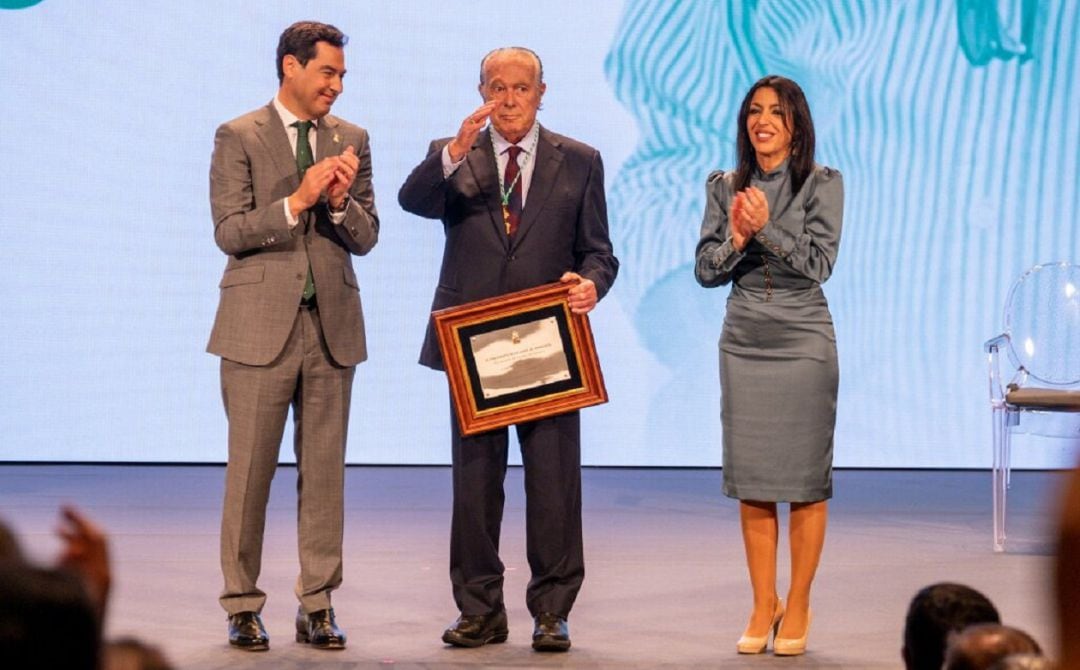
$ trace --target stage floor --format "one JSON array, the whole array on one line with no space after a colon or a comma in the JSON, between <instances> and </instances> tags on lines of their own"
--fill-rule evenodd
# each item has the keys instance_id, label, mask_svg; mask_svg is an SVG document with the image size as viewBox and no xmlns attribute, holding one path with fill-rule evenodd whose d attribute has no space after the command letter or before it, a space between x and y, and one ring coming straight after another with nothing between
<instances>
[{"instance_id":1,"label":"stage floor","mask_svg":"<svg viewBox=\"0 0 1080 670\"><path fill-rule=\"evenodd\" d=\"M1062 473L1016 472L1010 497L1010 550L1002 556L991 551L990 474L984 471L836 471L828 538L814 593L814 623L805 657L737 656L733 647L745 624L750 598L742 555L736 503L721 496L719 470L681 469L585 469L584 512L587 577L570 621L574 647L567 655L540 655L530 650L531 621L523 602L528 573L524 551L521 469L510 469L502 544L511 635L508 643L471 650L446 648L438 637L456 615L447 578L450 474L446 467L349 467L347 478L344 586L333 596L338 619L349 634L349 648L341 652L316 651L293 642L291 628L296 605L292 590L297 570L295 534L295 475L291 466L279 469L269 509L261 586L270 596L263 616L271 636L271 651L259 655L233 650L226 645L225 615L219 608L218 528L224 469L219 466L0 465L0 516L20 533L24 546L36 559L51 560L59 546L53 535L59 505L72 502L110 531L116 581L108 618L108 635L134 635L161 647L177 666L184 669L443 667L584 668L899 668L903 616L914 591L934 581L960 581L980 589L996 603L1005 622L1030 631L1047 650L1056 648L1050 596L1050 517ZM786 539L781 539L780 589L786 589Z\"/></svg>"}]
</instances>

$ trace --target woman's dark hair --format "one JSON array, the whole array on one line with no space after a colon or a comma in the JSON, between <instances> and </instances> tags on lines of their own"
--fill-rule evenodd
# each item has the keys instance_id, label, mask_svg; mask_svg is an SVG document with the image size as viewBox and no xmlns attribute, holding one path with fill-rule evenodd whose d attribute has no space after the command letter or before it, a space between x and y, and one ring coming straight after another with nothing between
<instances>
[{"instance_id":1,"label":"woman's dark hair","mask_svg":"<svg viewBox=\"0 0 1080 670\"><path fill-rule=\"evenodd\" d=\"M329 24L307 21L301 21L291 25L281 34L277 50L277 73L280 84L284 79L283 58L287 55L293 55L301 65L305 66L316 54L318 42L325 42L334 47L343 48L349 39L337 28Z\"/></svg>"},{"instance_id":2,"label":"woman's dark hair","mask_svg":"<svg viewBox=\"0 0 1080 670\"><path fill-rule=\"evenodd\" d=\"M813 122L806 98L801 88L792 80L776 75L767 75L756 82L750 89L743 100L738 115L737 148L737 166L735 176L735 190L740 191L748 187L754 168L758 167L754 148L750 142L749 134L746 126L752 99L759 88L770 88L776 92L787 125L789 117L791 126L787 128L792 137L789 167L792 176L791 183L793 192L798 192L813 169L815 146L815 135Z\"/></svg>"}]
</instances>

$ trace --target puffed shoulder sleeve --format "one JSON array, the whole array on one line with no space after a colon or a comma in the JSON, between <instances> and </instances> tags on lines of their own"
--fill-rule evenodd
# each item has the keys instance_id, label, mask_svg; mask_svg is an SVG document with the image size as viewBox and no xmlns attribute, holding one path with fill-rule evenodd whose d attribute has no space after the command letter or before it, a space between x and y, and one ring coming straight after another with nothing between
<instances>
[{"instance_id":1,"label":"puffed shoulder sleeve","mask_svg":"<svg viewBox=\"0 0 1080 670\"><path fill-rule=\"evenodd\" d=\"M743 252L736 250L731 237L729 227L728 210L730 202L730 190L724 171L715 171L708 176L706 184L706 208L701 226L700 238L696 248L695 269L695 278L703 287L714 287L727 284L730 280L735 267L744 256Z\"/></svg>"},{"instance_id":2,"label":"puffed shoulder sleeve","mask_svg":"<svg viewBox=\"0 0 1080 670\"><path fill-rule=\"evenodd\" d=\"M757 240L786 262L793 270L821 284L831 275L838 251L841 235L844 199L843 180L840 172L828 167L816 166L800 193L804 198L804 224L801 231L791 231L770 222L755 235Z\"/></svg>"}]
</instances>

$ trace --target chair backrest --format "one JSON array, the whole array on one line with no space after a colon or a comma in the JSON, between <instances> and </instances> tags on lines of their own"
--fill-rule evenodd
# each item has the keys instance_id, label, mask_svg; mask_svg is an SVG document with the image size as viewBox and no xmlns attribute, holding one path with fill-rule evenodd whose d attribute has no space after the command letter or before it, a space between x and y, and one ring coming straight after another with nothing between
<instances>
[{"instance_id":1,"label":"chair backrest","mask_svg":"<svg viewBox=\"0 0 1080 670\"><path fill-rule=\"evenodd\" d=\"M1038 382L1055 386L1070 386L1080 384L1080 266L1066 262L1038 264L1023 274L1013 285L1006 301L1004 320L1005 333L1009 335L1008 354L1012 364Z\"/></svg>"}]
</instances>

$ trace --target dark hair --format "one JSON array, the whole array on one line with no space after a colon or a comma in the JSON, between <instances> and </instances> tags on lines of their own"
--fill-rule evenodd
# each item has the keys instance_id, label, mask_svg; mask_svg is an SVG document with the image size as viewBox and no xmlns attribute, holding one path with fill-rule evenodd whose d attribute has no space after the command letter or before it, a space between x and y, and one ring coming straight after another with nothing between
<instances>
[{"instance_id":1,"label":"dark hair","mask_svg":"<svg viewBox=\"0 0 1080 670\"><path fill-rule=\"evenodd\" d=\"M291 25L280 36L277 51L277 73L280 85L284 78L283 59L286 55L293 55L303 67L315 56L318 42L325 42L334 47L343 48L347 43L349 38L333 25L310 21L301 21Z\"/></svg>"},{"instance_id":2,"label":"dark hair","mask_svg":"<svg viewBox=\"0 0 1080 670\"><path fill-rule=\"evenodd\" d=\"M63 668L73 670L95 670L98 666L100 647L100 625L93 606L79 578L66 570L39 568L8 560L0 563L0 655L5 667L32 668ZM63 639L57 638L59 630Z\"/></svg>"},{"instance_id":3,"label":"dark hair","mask_svg":"<svg viewBox=\"0 0 1080 670\"><path fill-rule=\"evenodd\" d=\"M1010 655L1020 653L1041 654L1042 651L1037 642L1026 632L1016 628L992 623L971 625L950 639L943 670L987 670L997 662Z\"/></svg>"},{"instance_id":4,"label":"dark hair","mask_svg":"<svg viewBox=\"0 0 1080 670\"><path fill-rule=\"evenodd\" d=\"M509 52L522 54L530 56L535 59L537 68L538 82L543 84L543 67L542 62L537 53L525 47L515 46L496 48L489 52L482 58L480 66L480 76L479 80L481 85L484 84L484 72L487 61L493 56Z\"/></svg>"},{"instance_id":5,"label":"dark hair","mask_svg":"<svg viewBox=\"0 0 1080 670\"><path fill-rule=\"evenodd\" d=\"M912 599L905 619L903 656L907 670L940 670L943 663L949 634L976 623L1000 623L1000 615L990 600L981 593L965 585L953 583L937 583L923 588Z\"/></svg>"},{"instance_id":6,"label":"dark hair","mask_svg":"<svg viewBox=\"0 0 1080 670\"><path fill-rule=\"evenodd\" d=\"M797 192L811 173L814 161L815 143L814 125L806 98L801 88L794 81L778 75L767 75L754 83L743 100L739 110L736 147L737 151L737 166L734 180L735 190L740 191L748 187L754 168L758 167L754 148L750 142L748 130L746 126L752 98L759 88L770 88L776 92L787 125L790 116L791 126L787 128L792 137L789 163L792 191Z\"/></svg>"}]
</instances>

